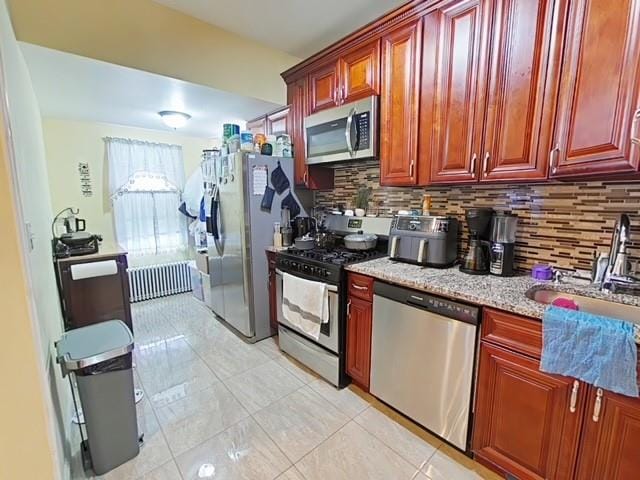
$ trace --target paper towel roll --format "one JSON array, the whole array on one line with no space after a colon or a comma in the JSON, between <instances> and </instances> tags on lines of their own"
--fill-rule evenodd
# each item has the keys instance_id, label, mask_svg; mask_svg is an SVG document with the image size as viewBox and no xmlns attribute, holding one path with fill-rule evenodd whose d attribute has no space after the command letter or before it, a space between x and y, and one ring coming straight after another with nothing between
<instances>
[{"instance_id":1,"label":"paper towel roll","mask_svg":"<svg viewBox=\"0 0 640 480\"><path fill-rule=\"evenodd\" d=\"M71 266L71 275L73 280L79 280L89 278L104 276L113 275L118 273L118 267L115 260L110 260L106 261L92 262L89 263L75 264Z\"/></svg>"}]
</instances>

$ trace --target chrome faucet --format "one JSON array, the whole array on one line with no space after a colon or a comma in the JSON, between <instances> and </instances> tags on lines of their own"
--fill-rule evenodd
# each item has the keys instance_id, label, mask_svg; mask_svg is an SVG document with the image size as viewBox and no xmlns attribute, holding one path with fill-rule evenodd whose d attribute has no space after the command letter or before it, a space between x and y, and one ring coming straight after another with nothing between
<instances>
[{"instance_id":1,"label":"chrome faucet","mask_svg":"<svg viewBox=\"0 0 640 480\"><path fill-rule=\"evenodd\" d=\"M640 292L640 279L630 274L630 264L627 253L627 247L630 241L630 220L628 214L621 214L615 225L607 265L600 285L600 289L612 292L620 290L628 290Z\"/></svg>"}]
</instances>

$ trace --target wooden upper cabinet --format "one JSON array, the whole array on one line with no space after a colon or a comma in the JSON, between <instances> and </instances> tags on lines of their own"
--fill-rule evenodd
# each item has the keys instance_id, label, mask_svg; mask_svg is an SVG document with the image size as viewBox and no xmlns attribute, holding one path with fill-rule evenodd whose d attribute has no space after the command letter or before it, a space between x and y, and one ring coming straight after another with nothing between
<instances>
[{"instance_id":1,"label":"wooden upper cabinet","mask_svg":"<svg viewBox=\"0 0 640 480\"><path fill-rule=\"evenodd\" d=\"M311 72L308 77L309 99L309 114L338 105L339 100L338 95L338 65L335 61L329 63Z\"/></svg>"},{"instance_id":2,"label":"wooden upper cabinet","mask_svg":"<svg viewBox=\"0 0 640 480\"><path fill-rule=\"evenodd\" d=\"M420 82L420 59L422 43L421 19L393 30L382 37L382 73L380 107L380 164L381 172L380 183L384 185L415 185L417 181L416 165L418 150L418 134Z\"/></svg>"},{"instance_id":3,"label":"wooden upper cabinet","mask_svg":"<svg viewBox=\"0 0 640 480\"><path fill-rule=\"evenodd\" d=\"M456 0L444 4L424 17L424 43L422 61L422 75L420 162L431 167L431 183L452 183L476 181L481 156L482 130L486 68L486 51L488 22L489 16L486 11L491 7L489 0Z\"/></svg>"},{"instance_id":4,"label":"wooden upper cabinet","mask_svg":"<svg viewBox=\"0 0 640 480\"><path fill-rule=\"evenodd\" d=\"M306 181L308 176L306 162L305 164L306 150L304 136L304 118L307 113L307 76L289 84L287 91L287 100L291 108L291 119L292 123L290 136L291 134L294 162L294 184L300 186L306 186Z\"/></svg>"},{"instance_id":5,"label":"wooden upper cabinet","mask_svg":"<svg viewBox=\"0 0 640 480\"><path fill-rule=\"evenodd\" d=\"M287 100L289 104L289 111L286 117L287 127L292 140L294 163L294 184L297 186L302 186L313 190L318 189L329 189L333 188L334 182L334 169L326 168L319 166L308 166L305 161L306 155L304 124L304 119L308 114L308 78L304 76L299 79L288 84L287 89Z\"/></svg>"},{"instance_id":6,"label":"wooden upper cabinet","mask_svg":"<svg viewBox=\"0 0 640 480\"><path fill-rule=\"evenodd\" d=\"M589 392L589 398L584 419L582 441L579 457L576 480L606 479L611 480L624 480L638 478L640 470L640 456L637 449L640 444L640 400L597 389L592 387Z\"/></svg>"},{"instance_id":7,"label":"wooden upper cabinet","mask_svg":"<svg viewBox=\"0 0 640 480\"><path fill-rule=\"evenodd\" d=\"M550 172L552 177L616 174L637 171L640 158L631 151L631 132L635 113L640 107L640 0L620 0L613 2L594 0L575 0L570 3L564 52Z\"/></svg>"},{"instance_id":8,"label":"wooden upper cabinet","mask_svg":"<svg viewBox=\"0 0 640 480\"><path fill-rule=\"evenodd\" d=\"M292 123L290 117L291 110L290 106L286 107L271 113L266 116L266 120L267 134L273 135L284 134L282 133L291 135L291 128L289 124Z\"/></svg>"},{"instance_id":9,"label":"wooden upper cabinet","mask_svg":"<svg viewBox=\"0 0 640 480\"><path fill-rule=\"evenodd\" d=\"M539 371L539 361L481 342L473 440L473 451L478 459L520 479L551 480L564 480L572 478L575 467L583 411L585 407L587 386L570 378L547 374ZM609 479L604 475L589 478Z\"/></svg>"},{"instance_id":10,"label":"wooden upper cabinet","mask_svg":"<svg viewBox=\"0 0 640 480\"><path fill-rule=\"evenodd\" d=\"M339 95L341 104L358 100L373 95L379 94L380 72L380 40L356 48L340 58L340 88Z\"/></svg>"},{"instance_id":11,"label":"wooden upper cabinet","mask_svg":"<svg viewBox=\"0 0 640 480\"><path fill-rule=\"evenodd\" d=\"M267 134L266 116L262 116L253 120L248 121L246 125L246 130L250 131L254 135L261 133L262 134Z\"/></svg>"},{"instance_id":12,"label":"wooden upper cabinet","mask_svg":"<svg viewBox=\"0 0 640 480\"><path fill-rule=\"evenodd\" d=\"M484 142L480 181L505 180L526 180L545 179L547 175L559 72L559 65L567 0L511 0L494 2L492 40Z\"/></svg>"}]
</instances>

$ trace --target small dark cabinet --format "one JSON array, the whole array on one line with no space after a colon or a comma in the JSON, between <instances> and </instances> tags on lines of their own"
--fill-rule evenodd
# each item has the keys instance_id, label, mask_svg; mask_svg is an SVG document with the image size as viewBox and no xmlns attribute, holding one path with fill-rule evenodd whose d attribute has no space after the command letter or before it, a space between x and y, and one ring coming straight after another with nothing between
<instances>
[{"instance_id":1,"label":"small dark cabinet","mask_svg":"<svg viewBox=\"0 0 640 480\"><path fill-rule=\"evenodd\" d=\"M85 257L73 257L56 261L56 268L58 277L65 329L69 330L113 319L120 319L133 331L130 307L130 295L127 268L128 267L126 254L116 254L114 255L93 255ZM73 280L71 266L81 264L105 261L115 261L118 273L114 274Z\"/></svg>"}]
</instances>

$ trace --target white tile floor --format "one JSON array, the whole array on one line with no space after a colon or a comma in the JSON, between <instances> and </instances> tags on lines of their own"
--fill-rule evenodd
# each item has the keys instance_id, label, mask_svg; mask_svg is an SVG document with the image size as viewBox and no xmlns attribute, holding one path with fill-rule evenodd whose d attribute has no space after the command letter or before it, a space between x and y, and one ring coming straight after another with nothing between
<instances>
[{"instance_id":1,"label":"white tile floor","mask_svg":"<svg viewBox=\"0 0 640 480\"><path fill-rule=\"evenodd\" d=\"M105 475L104 479L185 480L204 478L216 480L370 480L455 480L494 479L498 477L408 421L354 386L339 391L280 352L273 338L254 345L246 344L218 322L209 310L189 295L179 296L136 304L132 306L136 342L134 380L147 396L138 406L139 428L145 435L145 441L137 457ZM72 460L73 479L93 478L81 471L77 453Z\"/></svg>"}]
</instances>

